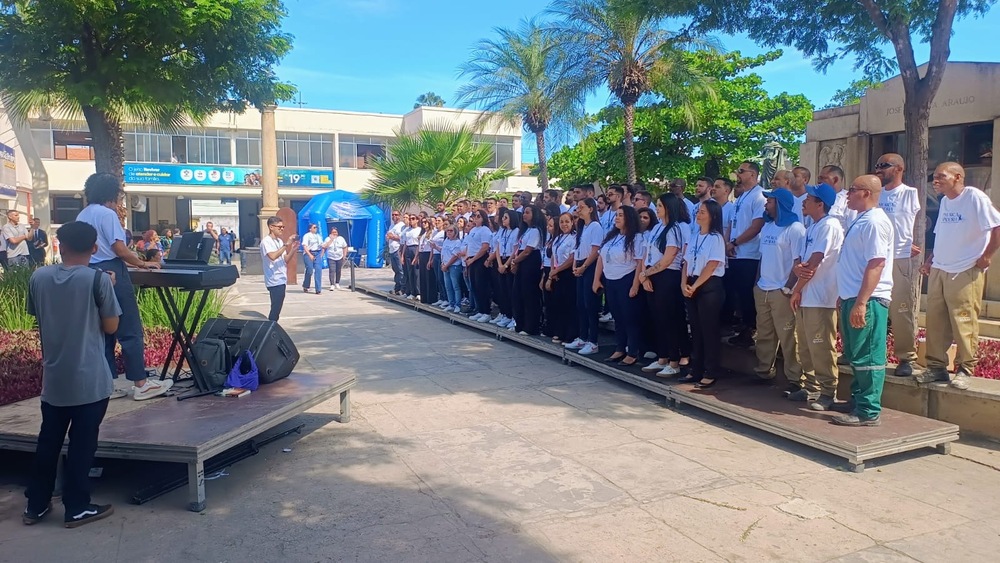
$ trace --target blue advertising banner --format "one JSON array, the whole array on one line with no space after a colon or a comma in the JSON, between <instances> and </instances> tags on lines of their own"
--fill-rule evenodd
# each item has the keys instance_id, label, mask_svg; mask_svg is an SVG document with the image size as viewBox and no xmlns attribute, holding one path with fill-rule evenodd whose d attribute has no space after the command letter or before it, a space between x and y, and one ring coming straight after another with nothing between
<instances>
[{"instance_id":1,"label":"blue advertising banner","mask_svg":"<svg viewBox=\"0 0 1000 563\"><path fill-rule=\"evenodd\" d=\"M7 198L16 198L16 162L14 149L4 144L0 144L0 197Z\"/></svg>"},{"instance_id":2,"label":"blue advertising banner","mask_svg":"<svg viewBox=\"0 0 1000 563\"><path fill-rule=\"evenodd\" d=\"M142 164L124 164L124 179L126 183L133 184L159 185L164 184L180 185L231 186L259 186L261 182L261 168L179 164L142 163ZM279 186L288 187L319 188L330 189L334 188L334 175L332 170L324 170L280 168L278 172L279 176Z\"/></svg>"}]
</instances>

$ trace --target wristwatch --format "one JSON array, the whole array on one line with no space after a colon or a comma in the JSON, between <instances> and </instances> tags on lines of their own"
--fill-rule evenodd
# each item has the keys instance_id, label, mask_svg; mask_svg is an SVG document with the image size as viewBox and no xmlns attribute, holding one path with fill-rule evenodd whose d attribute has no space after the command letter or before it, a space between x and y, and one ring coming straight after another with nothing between
<instances>
[{"instance_id":1,"label":"wristwatch","mask_svg":"<svg viewBox=\"0 0 1000 563\"><path fill-rule=\"evenodd\" d=\"M781 288L781 292L785 295L787 296L791 296L793 294L793 290L791 289L786 286Z\"/></svg>"}]
</instances>

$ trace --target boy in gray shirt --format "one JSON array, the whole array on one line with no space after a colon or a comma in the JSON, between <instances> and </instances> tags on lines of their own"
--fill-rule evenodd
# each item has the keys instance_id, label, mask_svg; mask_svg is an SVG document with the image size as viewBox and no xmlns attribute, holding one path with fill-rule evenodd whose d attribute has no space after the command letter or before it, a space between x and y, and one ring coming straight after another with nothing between
<instances>
[{"instance_id":1,"label":"boy in gray shirt","mask_svg":"<svg viewBox=\"0 0 1000 563\"><path fill-rule=\"evenodd\" d=\"M97 230L85 222L72 222L64 225L57 231L62 263L37 269L31 276L27 303L28 312L37 318L42 348L43 377L41 399L42 423L38 439L32 479L25 493L29 501L21 519L27 526L41 521L50 511L58 459L68 430L70 439L65 470L62 502L65 508L65 526L71 528L107 517L113 512L112 505L91 504L88 475L97 447L100 425L105 415L113 388L112 375L104 356L105 335L117 331L121 310L113 289L114 276L88 267L90 258L96 250Z\"/></svg>"}]
</instances>

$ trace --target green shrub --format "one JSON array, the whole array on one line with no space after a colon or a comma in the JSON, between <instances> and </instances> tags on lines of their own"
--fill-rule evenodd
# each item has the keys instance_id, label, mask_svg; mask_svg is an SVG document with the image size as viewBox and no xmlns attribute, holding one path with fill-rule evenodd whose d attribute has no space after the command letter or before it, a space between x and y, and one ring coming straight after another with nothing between
<instances>
[{"instance_id":1,"label":"green shrub","mask_svg":"<svg viewBox=\"0 0 1000 563\"><path fill-rule=\"evenodd\" d=\"M160 327L171 328L165 308L155 290L150 288L137 289L137 301L142 322L144 327ZM210 290L202 315L196 320L194 333L196 333L207 320L219 316L229 300L230 295L228 290ZM178 307L183 311L184 303L188 297L187 293L178 289L169 289ZM201 296L195 295L195 300L192 304L191 316Z\"/></svg>"}]
</instances>

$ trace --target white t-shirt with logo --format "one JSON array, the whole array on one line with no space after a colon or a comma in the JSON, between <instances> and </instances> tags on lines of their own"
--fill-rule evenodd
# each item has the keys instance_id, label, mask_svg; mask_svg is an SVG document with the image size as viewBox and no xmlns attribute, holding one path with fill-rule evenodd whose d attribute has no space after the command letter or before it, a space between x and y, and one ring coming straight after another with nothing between
<instances>
[{"instance_id":1,"label":"white t-shirt with logo","mask_svg":"<svg viewBox=\"0 0 1000 563\"><path fill-rule=\"evenodd\" d=\"M841 191L837 192L835 202L831 208L828 215L837 219L841 224L842 230L846 232L851 223L857 218L857 211L848 208L847 203L847 195L848 193L846 189L842 189Z\"/></svg>"},{"instance_id":2,"label":"white t-shirt with logo","mask_svg":"<svg viewBox=\"0 0 1000 563\"><path fill-rule=\"evenodd\" d=\"M876 207L859 215L846 232L838 261L837 275L838 296L843 299L856 298L860 291L865 270L870 260L880 258L886 259L881 273L879 281L871 296L873 298L891 299L894 252L894 238L892 222L881 208Z\"/></svg>"},{"instance_id":3,"label":"white t-shirt with logo","mask_svg":"<svg viewBox=\"0 0 1000 563\"><path fill-rule=\"evenodd\" d=\"M683 253L685 246L688 242L694 236L685 223L677 223L666 233L665 238L664 251L670 248L677 248L674 260L667 267L666 269L680 271L683 260ZM650 237L648 241L646 260L646 265L651 266L655 265L662 259L664 252L660 252L658 244L660 235L665 227L663 224L657 224L658 230L649 232Z\"/></svg>"},{"instance_id":4,"label":"white t-shirt with logo","mask_svg":"<svg viewBox=\"0 0 1000 563\"><path fill-rule=\"evenodd\" d=\"M482 226L476 226L466 236L468 250L467 258L473 258L478 254L483 244L490 244L493 233L488 227Z\"/></svg>"},{"instance_id":5,"label":"white t-shirt with logo","mask_svg":"<svg viewBox=\"0 0 1000 563\"><path fill-rule=\"evenodd\" d=\"M322 237L318 233L308 232L302 237L302 247L312 253L319 251L321 244L322 246L323 241Z\"/></svg>"},{"instance_id":6,"label":"white t-shirt with logo","mask_svg":"<svg viewBox=\"0 0 1000 563\"><path fill-rule=\"evenodd\" d=\"M824 256L814 275L803 287L801 306L815 308L836 308L838 298L837 283L837 265L841 247L843 243L844 233L838 218L827 215L807 228L805 239L800 257L802 263L806 263L814 253L820 253Z\"/></svg>"},{"instance_id":7,"label":"white t-shirt with logo","mask_svg":"<svg viewBox=\"0 0 1000 563\"><path fill-rule=\"evenodd\" d=\"M345 256L344 252L348 246L345 239L339 235L336 237L328 236L326 242L328 245L327 251L329 260L342 260Z\"/></svg>"},{"instance_id":8,"label":"white t-shirt with logo","mask_svg":"<svg viewBox=\"0 0 1000 563\"><path fill-rule=\"evenodd\" d=\"M760 277L757 284L759 288L765 291L778 290L786 285L795 259L799 257L805 238L805 228L801 222L795 222L786 227L781 227L773 222L767 222L762 228L760 235L760 250L761 254Z\"/></svg>"},{"instance_id":9,"label":"white t-shirt with logo","mask_svg":"<svg viewBox=\"0 0 1000 563\"><path fill-rule=\"evenodd\" d=\"M581 234L579 243L575 250L575 260L585 260L589 257L593 247L601 247L605 233L600 223L596 221L593 221L585 226Z\"/></svg>"},{"instance_id":10,"label":"white t-shirt with logo","mask_svg":"<svg viewBox=\"0 0 1000 563\"><path fill-rule=\"evenodd\" d=\"M284 243L268 234L261 242L260 248L264 270L264 279L266 287L274 287L287 284L287 273L286 262L284 256ZM282 253L276 260L272 260L266 255L282 248Z\"/></svg>"},{"instance_id":11,"label":"white t-shirt with logo","mask_svg":"<svg viewBox=\"0 0 1000 563\"><path fill-rule=\"evenodd\" d=\"M600 247L600 254L603 264L603 275L609 280L620 280L637 269L637 260L642 260L645 255L644 237L638 233L633 240L633 249L627 250L625 246L626 235L619 234Z\"/></svg>"},{"instance_id":12,"label":"white t-shirt with logo","mask_svg":"<svg viewBox=\"0 0 1000 563\"><path fill-rule=\"evenodd\" d=\"M735 202L730 237L730 241L734 240L740 236L749 229L753 221L762 217L764 213L766 201L762 189L759 185L743 193ZM753 259L757 260L761 259L760 246L760 239L759 235L737 246L734 259Z\"/></svg>"},{"instance_id":13,"label":"white t-shirt with logo","mask_svg":"<svg viewBox=\"0 0 1000 563\"><path fill-rule=\"evenodd\" d=\"M725 250L726 244L724 238L718 233L703 234L699 233L688 242L684 256L684 260L687 265L687 276L692 277L698 277L709 262L716 261L720 263L713 272L712 276L722 277L725 273L726 254Z\"/></svg>"},{"instance_id":14,"label":"white t-shirt with logo","mask_svg":"<svg viewBox=\"0 0 1000 563\"><path fill-rule=\"evenodd\" d=\"M519 253L529 247L538 250L541 243L541 234L538 228L530 227L517 239L515 247ZM516 230L514 234L518 234Z\"/></svg>"},{"instance_id":15,"label":"white t-shirt with logo","mask_svg":"<svg viewBox=\"0 0 1000 563\"><path fill-rule=\"evenodd\" d=\"M401 241L403 229L405 228L405 223L401 221L396 223L390 228L389 233L396 234L394 235L399 236ZM395 253L399 251L401 244L399 240L388 240L387 247L390 253Z\"/></svg>"},{"instance_id":16,"label":"white t-shirt with logo","mask_svg":"<svg viewBox=\"0 0 1000 563\"><path fill-rule=\"evenodd\" d=\"M891 190L883 189L880 196L879 206L886 214L892 223L894 231L894 258L908 258L912 255L913 233L915 219L921 208L919 194L916 188L903 184Z\"/></svg>"},{"instance_id":17,"label":"white t-shirt with logo","mask_svg":"<svg viewBox=\"0 0 1000 563\"><path fill-rule=\"evenodd\" d=\"M990 231L1000 225L1000 214L986 194L977 188L966 186L956 199L942 198L938 217L934 231L939 244L935 244L931 266L951 274L956 274L972 268L985 251L990 239Z\"/></svg>"},{"instance_id":18,"label":"white t-shirt with logo","mask_svg":"<svg viewBox=\"0 0 1000 563\"><path fill-rule=\"evenodd\" d=\"M441 256L442 264L446 266L453 257L458 257L453 265L460 264L461 253L465 251L465 242L460 239L447 239L442 243Z\"/></svg>"}]
</instances>

